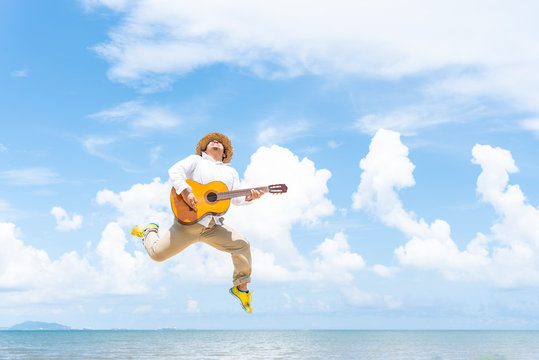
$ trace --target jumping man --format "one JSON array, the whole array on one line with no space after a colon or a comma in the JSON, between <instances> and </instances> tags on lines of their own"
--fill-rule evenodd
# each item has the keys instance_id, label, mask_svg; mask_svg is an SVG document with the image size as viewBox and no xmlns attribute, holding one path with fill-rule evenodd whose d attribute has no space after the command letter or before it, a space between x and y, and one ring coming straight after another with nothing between
<instances>
[{"instance_id":1,"label":"jumping man","mask_svg":"<svg viewBox=\"0 0 539 360\"><path fill-rule=\"evenodd\" d=\"M158 225L154 223L133 227L131 234L143 238L143 243L150 257L156 261L163 261L177 254L190 245L199 242L203 242L217 249L231 254L234 267L233 278L233 286L229 292L240 301L244 310L251 313L251 292L247 289L247 285L251 280L251 257L250 246L243 236L231 227L223 224L223 217L208 214L200 219L197 223L189 225L183 225L175 218L174 223L167 232L160 237L158 233ZM239 176L236 170L229 165L233 154L233 149L229 138L222 134L214 132L206 135L199 141L196 147L196 155L192 155L178 162L169 169L170 181L175 190L193 210L197 210L197 200L186 180L193 180L203 185L215 181L222 181L231 191L239 188ZM252 200L260 198L265 192L258 190L251 190L249 195L230 200L236 205L248 204Z\"/></svg>"}]
</instances>

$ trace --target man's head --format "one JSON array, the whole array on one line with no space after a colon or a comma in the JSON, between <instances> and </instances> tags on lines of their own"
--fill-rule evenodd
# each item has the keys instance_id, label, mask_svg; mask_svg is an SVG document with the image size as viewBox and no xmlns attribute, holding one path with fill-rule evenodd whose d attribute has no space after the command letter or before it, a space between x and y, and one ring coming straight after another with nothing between
<instances>
[{"instance_id":1,"label":"man's head","mask_svg":"<svg viewBox=\"0 0 539 360\"><path fill-rule=\"evenodd\" d=\"M196 148L196 152L199 156L204 151L209 155L214 154L218 154L222 151L222 160L224 163L228 163L232 160L233 148L230 141L228 137L220 133L215 132L205 135L198 143Z\"/></svg>"}]
</instances>

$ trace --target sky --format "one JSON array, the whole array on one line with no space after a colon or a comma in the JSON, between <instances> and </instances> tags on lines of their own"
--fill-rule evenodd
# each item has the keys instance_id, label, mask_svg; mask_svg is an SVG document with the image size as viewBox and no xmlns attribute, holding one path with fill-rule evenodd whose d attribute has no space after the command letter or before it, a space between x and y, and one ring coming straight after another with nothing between
<instances>
[{"instance_id":1,"label":"sky","mask_svg":"<svg viewBox=\"0 0 539 360\"><path fill-rule=\"evenodd\" d=\"M533 1L287 1L57 0L47 2L23 0L0 3L0 328L29 320L55 322L78 328L103 329L539 329L539 50L538 3ZM163 263L151 261L139 239L129 234L132 225L153 221L165 231L173 222L169 201L168 169L176 162L194 153L197 140L214 130L228 135L235 149L231 165L238 171L243 188L283 183L290 189L285 195L266 195L247 206L230 207L225 222L245 235L251 244L253 259L253 314L247 314L228 293L232 271L231 256L199 243Z\"/></svg>"}]
</instances>

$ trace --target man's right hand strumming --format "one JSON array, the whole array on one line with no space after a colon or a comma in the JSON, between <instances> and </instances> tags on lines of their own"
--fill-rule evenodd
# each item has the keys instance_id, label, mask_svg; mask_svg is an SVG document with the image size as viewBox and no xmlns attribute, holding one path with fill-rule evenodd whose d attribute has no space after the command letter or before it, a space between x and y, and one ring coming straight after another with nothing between
<instances>
[{"instance_id":1,"label":"man's right hand strumming","mask_svg":"<svg viewBox=\"0 0 539 360\"><path fill-rule=\"evenodd\" d=\"M197 211L197 209L196 205L198 202L196 196L187 189L184 189L181 193L182 197L187 204L194 210Z\"/></svg>"}]
</instances>

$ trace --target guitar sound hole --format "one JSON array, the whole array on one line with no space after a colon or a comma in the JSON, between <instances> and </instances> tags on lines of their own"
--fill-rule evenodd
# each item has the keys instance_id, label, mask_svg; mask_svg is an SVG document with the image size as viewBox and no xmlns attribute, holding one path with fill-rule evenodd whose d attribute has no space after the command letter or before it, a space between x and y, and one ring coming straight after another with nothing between
<instances>
[{"instance_id":1,"label":"guitar sound hole","mask_svg":"<svg viewBox=\"0 0 539 360\"><path fill-rule=\"evenodd\" d=\"M215 193L209 193L207 196L207 198L208 202L212 203L217 201L217 194Z\"/></svg>"}]
</instances>

